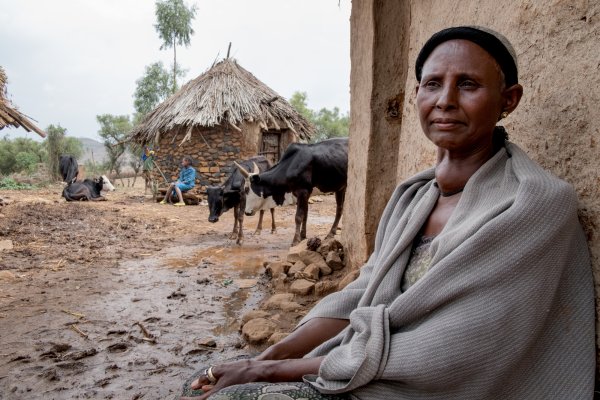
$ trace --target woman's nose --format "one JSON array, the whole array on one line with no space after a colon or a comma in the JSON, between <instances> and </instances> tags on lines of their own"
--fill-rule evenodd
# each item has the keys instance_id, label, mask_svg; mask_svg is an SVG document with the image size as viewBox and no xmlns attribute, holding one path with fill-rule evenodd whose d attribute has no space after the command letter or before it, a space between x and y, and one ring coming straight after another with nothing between
<instances>
[{"instance_id":1,"label":"woman's nose","mask_svg":"<svg viewBox=\"0 0 600 400\"><path fill-rule=\"evenodd\" d=\"M439 92L439 96L436 102L436 107L442 109L457 108L457 99L458 97L457 88L452 85L444 85Z\"/></svg>"}]
</instances>

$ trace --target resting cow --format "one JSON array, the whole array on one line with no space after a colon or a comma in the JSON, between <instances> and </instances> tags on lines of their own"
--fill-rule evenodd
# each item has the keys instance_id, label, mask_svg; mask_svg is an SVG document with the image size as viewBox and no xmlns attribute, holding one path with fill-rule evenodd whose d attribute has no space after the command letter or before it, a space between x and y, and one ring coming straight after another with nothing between
<instances>
[{"instance_id":1,"label":"resting cow","mask_svg":"<svg viewBox=\"0 0 600 400\"><path fill-rule=\"evenodd\" d=\"M337 138L327 140L314 144L306 144L292 143L286 150L279 163L268 170L250 177L250 191L246 200L246 208L252 207L253 203L267 197L272 196L276 204L281 205L285 200L285 194L290 192L297 197L297 209L295 219L296 229L292 244L294 245L306 238L306 226L308 214L308 200L314 187L323 192L334 192L336 200L336 216L332 227L327 237L334 237L342 213L347 182L348 148L348 138Z\"/></svg>"},{"instance_id":2,"label":"resting cow","mask_svg":"<svg viewBox=\"0 0 600 400\"><path fill-rule=\"evenodd\" d=\"M68 155L61 155L59 159L59 170L63 179L64 183L70 184L76 181L78 174L78 165L77 161L74 156Z\"/></svg>"},{"instance_id":3,"label":"resting cow","mask_svg":"<svg viewBox=\"0 0 600 400\"><path fill-rule=\"evenodd\" d=\"M102 192L111 191L115 191L114 187L106 176L102 175L101 177L94 179L86 179L81 182L74 182L65 187L61 195L68 201L102 201L106 200Z\"/></svg>"},{"instance_id":4,"label":"resting cow","mask_svg":"<svg viewBox=\"0 0 600 400\"><path fill-rule=\"evenodd\" d=\"M260 171L266 171L270 166L269 161L262 156L257 156L237 164L238 168L235 169L223 185L218 187L208 187L207 190L209 210L209 216L208 221L214 223L218 221L220 216L225 212L233 208L234 210L234 227L231 235L231 239L236 239L236 244L242 244L243 240L243 225L244 213L246 206L245 176L240 171L240 166L246 171L252 169L255 164ZM255 234L261 233L264 212L265 208L260 209L259 219ZM275 232L276 228L274 216L274 210L275 204L271 204L270 208L272 221L272 232Z\"/></svg>"}]
</instances>

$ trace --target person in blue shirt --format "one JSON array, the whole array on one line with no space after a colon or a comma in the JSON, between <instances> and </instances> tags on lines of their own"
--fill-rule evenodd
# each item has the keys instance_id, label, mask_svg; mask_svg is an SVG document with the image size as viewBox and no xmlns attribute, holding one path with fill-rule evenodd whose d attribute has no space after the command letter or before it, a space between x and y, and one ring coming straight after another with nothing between
<instances>
[{"instance_id":1,"label":"person in blue shirt","mask_svg":"<svg viewBox=\"0 0 600 400\"><path fill-rule=\"evenodd\" d=\"M195 181L196 173L195 169L191 165L193 160L188 156L184 156L181 163L182 167L177 181L171 183L167 190L165 197L160 203L161 204L171 203L172 196L175 192L179 201L173 205L177 206L185 206L185 203L183 199L182 193L192 189L195 185Z\"/></svg>"}]
</instances>

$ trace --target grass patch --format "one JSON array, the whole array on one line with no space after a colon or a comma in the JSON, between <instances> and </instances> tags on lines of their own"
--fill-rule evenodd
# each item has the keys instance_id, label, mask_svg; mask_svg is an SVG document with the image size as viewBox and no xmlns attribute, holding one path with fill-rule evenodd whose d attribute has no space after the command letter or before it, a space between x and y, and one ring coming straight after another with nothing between
<instances>
[{"instance_id":1,"label":"grass patch","mask_svg":"<svg viewBox=\"0 0 600 400\"><path fill-rule=\"evenodd\" d=\"M37 187L33 185L24 183L20 183L9 177L5 177L5 178L0 179L0 190L27 190L36 189Z\"/></svg>"}]
</instances>

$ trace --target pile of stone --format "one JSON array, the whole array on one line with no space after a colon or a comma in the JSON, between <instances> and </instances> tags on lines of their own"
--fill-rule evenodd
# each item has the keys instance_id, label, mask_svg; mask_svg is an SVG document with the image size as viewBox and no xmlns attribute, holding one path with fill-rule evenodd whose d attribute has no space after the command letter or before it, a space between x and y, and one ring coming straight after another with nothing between
<instances>
[{"instance_id":1,"label":"pile of stone","mask_svg":"<svg viewBox=\"0 0 600 400\"><path fill-rule=\"evenodd\" d=\"M271 262L267 264L265 272L270 281L274 294L263 302L258 310L254 310L243 316L241 329L244 339L252 345L273 344L284 338L300 319L321 298L344 287L357 277L358 271L347 273L343 246L339 241L333 238L322 241L316 237L304 241L290 249L285 260Z\"/></svg>"}]
</instances>

